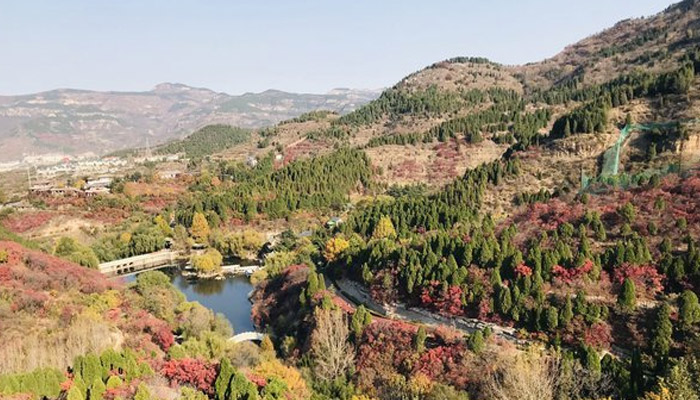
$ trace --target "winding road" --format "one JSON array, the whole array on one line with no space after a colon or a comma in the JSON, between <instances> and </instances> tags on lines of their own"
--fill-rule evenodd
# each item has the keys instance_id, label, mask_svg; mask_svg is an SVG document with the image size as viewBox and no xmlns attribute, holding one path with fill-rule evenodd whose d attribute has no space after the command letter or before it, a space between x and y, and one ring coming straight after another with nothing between
<instances>
[{"instance_id":1,"label":"winding road","mask_svg":"<svg viewBox=\"0 0 700 400\"><path fill-rule=\"evenodd\" d=\"M422 324L434 328L446 326L466 334L470 334L476 331L489 327L494 336L519 346L524 346L530 344L544 344L538 341L527 339L521 339L517 337L515 328L502 326L473 318L459 317L445 317L422 309L410 307L400 304L389 306L376 302L370 295L364 287L348 279L334 280L325 275L325 280L331 282L336 290L336 295L346 302L356 307L363 305L371 312L391 320ZM613 345L610 350L603 350L601 356L608 354L618 358L630 358L630 352Z\"/></svg>"}]
</instances>

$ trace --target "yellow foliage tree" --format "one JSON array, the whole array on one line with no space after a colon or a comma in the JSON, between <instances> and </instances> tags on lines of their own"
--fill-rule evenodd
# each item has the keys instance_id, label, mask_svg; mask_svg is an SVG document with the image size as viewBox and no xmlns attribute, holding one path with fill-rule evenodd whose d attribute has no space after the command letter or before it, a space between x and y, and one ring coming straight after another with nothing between
<instances>
[{"instance_id":1,"label":"yellow foliage tree","mask_svg":"<svg viewBox=\"0 0 700 400\"><path fill-rule=\"evenodd\" d=\"M330 262L335 261L342 252L349 248L350 242L342 236L337 236L329 239L326 243L325 248L323 254L326 259Z\"/></svg>"},{"instance_id":2,"label":"yellow foliage tree","mask_svg":"<svg viewBox=\"0 0 700 400\"><path fill-rule=\"evenodd\" d=\"M646 393L643 399L644 400L673 400L673 399L670 392L668 388L666 388L662 383L658 392L658 393L654 392L650 392Z\"/></svg>"},{"instance_id":3,"label":"yellow foliage tree","mask_svg":"<svg viewBox=\"0 0 700 400\"><path fill-rule=\"evenodd\" d=\"M207 221L205 215L199 212L195 212L190 230L192 236L196 242L201 244L206 242L210 233L210 228Z\"/></svg>"},{"instance_id":4,"label":"yellow foliage tree","mask_svg":"<svg viewBox=\"0 0 700 400\"><path fill-rule=\"evenodd\" d=\"M207 274L219 272L223 261L222 255L215 249L208 249L204 254L198 255L192 255L191 262L194 268L199 272Z\"/></svg>"},{"instance_id":5,"label":"yellow foliage tree","mask_svg":"<svg viewBox=\"0 0 700 400\"><path fill-rule=\"evenodd\" d=\"M169 224L166 220L162 215L158 215L154 218L154 222L162 233L166 236L172 236L173 232L172 233L172 229Z\"/></svg>"},{"instance_id":6,"label":"yellow foliage tree","mask_svg":"<svg viewBox=\"0 0 700 400\"><path fill-rule=\"evenodd\" d=\"M272 378L272 377L282 380L287 386L288 390L286 394L290 400L298 400L310 398L310 392L300 372L295 368L286 366L276 359L261 362L254 370L254 374L260 376L267 378Z\"/></svg>"},{"instance_id":7,"label":"yellow foliage tree","mask_svg":"<svg viewBox=\"0 0 700 400\"><path fill-rule=\"evenodd\" d=\"M409 379L408 385L410 392L416 395L416 397L423 397L430 393L433 387L433 382L425 374L419 373Z\"/></svg>"},{"instance_id":8,"label":"yellow foliage tree","mask_svg":"<svg viewBox=\"0 0 700 400\"><path fill-rule=\"evenodd\" d=\"M395 238L396 236L396 232L393 224L390 218L386 216L382 216L378 222L375 228L372 236L374 239Z\"/></svg>"},{"instance_id":9,"label":"yellow foliage tree","mask_svg":"<svg viewBox=\"0 0 700 400\"><path fill-rule=\"evenodd\" d=\"M130 232L124 232L120 234L119 239L123 244L128 244L131 240L132 236Z\"/></svg>"}]
</instances>

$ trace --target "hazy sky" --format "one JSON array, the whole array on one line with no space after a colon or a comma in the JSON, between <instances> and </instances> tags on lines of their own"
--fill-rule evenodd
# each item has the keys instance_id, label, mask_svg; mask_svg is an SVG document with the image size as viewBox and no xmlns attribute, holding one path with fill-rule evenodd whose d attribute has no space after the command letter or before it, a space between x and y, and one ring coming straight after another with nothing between
<instances>
[{"instance_id":1,"label":"hazy sky","mask_svg":"<svg viewBox=\"0 0 700 400\"><path fill-rule=\"evenodd\" d=\"M374 88L390 86L407 74L439 60L455 56L484 56L501 63L516 64L539 60L554 55L565 46L626 18L647 16L660 11L670 4L670 0L337 0L189 0L47 0L0 0L0 94L19 94L65 87L101 90L148 90L159 82L178 82L235 94L272 88L300 92L325 92L335 87Z\"/></svg>"}]
</instances>

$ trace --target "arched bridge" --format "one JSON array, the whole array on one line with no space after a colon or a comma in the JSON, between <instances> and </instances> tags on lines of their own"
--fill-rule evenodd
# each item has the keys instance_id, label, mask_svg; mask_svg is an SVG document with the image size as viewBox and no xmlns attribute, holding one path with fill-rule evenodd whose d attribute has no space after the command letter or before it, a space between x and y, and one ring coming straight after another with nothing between
<instances>
[{"instance_id":1,"label":"arched bridge","mask_svg":"<svg viewBox=\"0 0 700 400\"><path fill-rule=\"evenodd\" d=\"M108 276L116 276L125 275L151 269L174 265L178 262L178 252L169 250L164 250L158 252L136 256L104 263L99 265L100 272Z\"/></svg>"},{"instance_id":2,"label":"arched bridge","mask_svg":"<svg viewBox=\"0 0 700 400\"><path fill-rule=\"evenodd\" d=\"M256 332L243 332L232 337L228 340L234 343L239 343L245 341L256 341L261 342L266 336L265 334Z\"/></svg>"}]
</instances>

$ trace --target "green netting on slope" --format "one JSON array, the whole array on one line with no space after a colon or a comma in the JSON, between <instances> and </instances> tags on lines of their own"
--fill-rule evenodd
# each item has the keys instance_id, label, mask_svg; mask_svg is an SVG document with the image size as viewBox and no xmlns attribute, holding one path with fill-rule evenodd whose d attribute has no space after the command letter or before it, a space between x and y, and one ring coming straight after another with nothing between
<instances>
[{"instance_id":1,"label":"green netting on slope","mask_svg":"<svg viewBox=\"0 0 700 400\"><path fill-rule=\"evenodd\" d=\"M581 177L581 190L585 190L593 183L603 183L618 186L627 187L634 184L639 178L646 177L656 174L663 175L674 172L678 172L678 166L668 166L661 169L649 169L638 174L632 175L618 176L619 170L621 150L632 132L639 131L645 131L657 128L670 128L682 121L674 121L672 122L638 124L628 124L620 131L620 135L614 145L604 152L603 157L603 161L600 175L596 177L591 177L582 172ZM696 119L682 122L689 123L696 123L700 120Z\"/></svg>"},{"instance_id":2,"label":"green netting on slope","mask_svg":"<svg viewBox=\"0 0 700 400\"><path fill-rule=\"evenodd\" d=\"M670 128L677 124L677 122L665 122L663 123L631 124L626 125L625 127L621 129L618 139L614 145L604 152L603 157L603 162L600 175L603 177L607 177L617 175L619 171L620 159L621 151L626 141L632 132L639 131L646 131L658 128Z\"/></svg>"}]
</instances>

